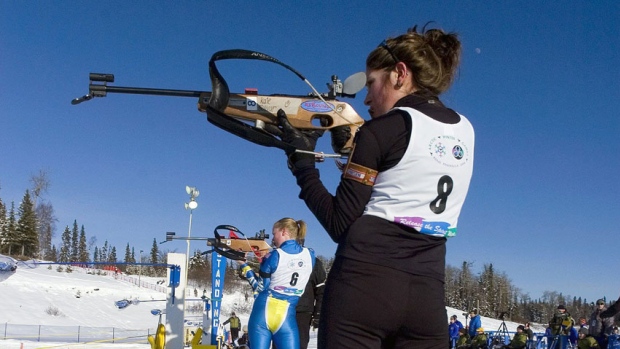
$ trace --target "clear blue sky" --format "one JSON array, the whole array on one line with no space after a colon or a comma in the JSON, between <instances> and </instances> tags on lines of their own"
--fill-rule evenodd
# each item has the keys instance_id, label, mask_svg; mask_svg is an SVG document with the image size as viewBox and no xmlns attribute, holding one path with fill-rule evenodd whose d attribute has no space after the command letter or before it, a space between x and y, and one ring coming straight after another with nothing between
<instances>
[{"instance_id":1,"label":"clear blue sky","mask_svg":"<svg viewBox=\"0 0 620 349\"><path fill-rule=\"evenodd\" d=\"M460 33L464 50L458 80L442 100L472 120L477 138L474 177L459 223L459 235L448 242L447 263L456 266L468 260L477 272L489 262L535 299L549 289L592 301L602 296L615 299L620 294L618 219L620 205L618 145L620 101L620 1L594 1L544 2L536 1L404 1L376 2L298 1L294 2L208 1L0 1L0 198L7 203L20 201L32 175L44 169L53 183L45 198L53 204L58 220L55 243L64 229L76 219L100 245L106 240L122 252L128 242L137 249L149 250L154 239L163 240L167 230L186 236L190 213L184 209L185 185L196 186L201 192L193 218L192 236L211 236L215 225L232 224L248 234L271 227L273 222L285 216L307 220L310 229L307 244L329 258L337 248L298 197L298 189L280 150L260 147L222 131L206 121L206 115L196 111L196 99L113 94L74 107L69 101L86 93L89 72L115 73L114 85L197 90L211 90L207 64L213 52L237 47L267 53L299 70L322 92L333 73L343 78L364 69L365 56L385 38L398 35L412 25L435 21L437 27ZM223 61L220 66L234 93L253 86L261 93L307 94L310 88L281 67L263 62ZM324 182L333 193L340 177L332 161L319 165ZM362 117L368 118L362 91L355 100L348 100ZM160 247L184 252L187 244L179 240ZM327 136L319 142L319 150L330 151ZM195 241L191 247L206 248Z\"/></svg>"}]
</instances>

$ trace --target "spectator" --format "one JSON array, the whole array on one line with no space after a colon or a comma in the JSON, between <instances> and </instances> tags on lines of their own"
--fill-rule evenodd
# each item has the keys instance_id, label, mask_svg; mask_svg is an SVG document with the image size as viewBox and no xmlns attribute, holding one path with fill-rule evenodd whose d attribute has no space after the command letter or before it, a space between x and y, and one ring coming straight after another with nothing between
<instances>
[{"instance_id":1,"label":"spectator","mask_svg":"<svg viewBox=\"0 0 620 349\"><path fill-rule=\"evenodd\" d=\"M561 304L557 307L557 311L552 318L549 323L551 330L551 335L569 335L570 331L574 324L574 320L567 311L565 306Z\"/></svg>"},{"instance_id":2,"label":"spectator","mask_svg":"<svg viewBox=\"0 0 620 349\"><path fill-rule=\"evenodd\" d=\"M528 322L527 321L524 325L524 331L526 334L529 341L533 341L534 334L531 328L530 327L530 323Z\"/></svg>"},{"instance_id":3,"label":"spectator","mask_svg":"<svg viewBox=\"0 0 620 349\"><path fill-rule=\"evenodd\" d=\"M620 297L616 302L600 314L601 318L612 318L619 313L620 313ZM614 326L612 332L612 334L616 335L620 335L618 328L618 326ZM617 344L620 340L617 336L615 339Z\"/></svg>"},{"instance_id":4,"label":"spectator","mask_svg":"<svg viewBox=\"0 0 620 349\"><path fill-rule=\"evenodd\" d=\"M459 349L465 349L469 348L470 344L470 338L467 332L467 329L463 328L462 327L459 331L459 335L458 339L456 343L456 348Z\"/></svg>"},{"instance_id":5,"label":"spectator","mask_svg":"<svg viewBox=\"0 0 620 349\"><path fill-rule=\"evenodd\" d=\"M237 343L240 347L245 346L247 347L245 348L249 348L248 332L248 328L246 324L244 327L243 325L243 334L239 339Z\"/></svg>"},{"instance_id":6,"label":"spectator","mask_svg":"<svg viewBox=\"0 0 620 349\"><path fill-rule=\"evenodd\" d=\"M614 317L616 314L620 313L620 297L615 303L600 314L601 317L604 318Z\"/></svg>"},{"instance_id":7,"label":"spectator","mask_svg":"<svg viewBox=\"0 0 620 349\"><path fill-rule=\"evenodd\" d=\"M546 331L545 329L544 337L546 337L546 341L548 349L551 345L554 339L554 336L552 335L552 331L550 326L547 326Z\"/></svg>"},{"instance_id":8,"label":"spectator","mask_svg":"<svg viewBox=\"0 0 620 349\"><path fill-rule=\"evenodd\" d=\"M571 326L568 339L572 347L574 347L577 345L578 339L578 332L576 328Z\"/></svg>"},{"instance_id":9,"label":"spectator","mask_svg":"<svg viewBox=\"0 0 620 349\"><path fill-rule=\"evenodd\" d=\"M236 316L235 312L231 312L231 317L221 324L224 326L230 323L230 327L231 339L234 343L238 343L236 341L239 337L239 333L241 329L241 323L240 318Z\"/></svg>"},{"instance_id":10,"label":"spectator","mask_svg":"<svg viewBox=\"0 0 620 349\"><path fill-rule=\"evenodd\" d=\"M449 326L448 326L450 339L451 347L454 347L459 338L459 332L463 327L462 323L457 319L457 315L452 315L450 318L450 322Z\"/></svg>"},{"instance_id":11,"label":"spectator","mask_svg":"<svg viewBox=\"0 0 620 349\"><path fill-rule=\"evenodd\" d=\"M600 348L598 343L595 338L590 335L589 336L588 329L584 327L582 327L579 331L579 335L578 333L579 338L577 348L580 349L596 349Z\"/></svg>"},{"instance_id":12,"label":"spectator","mask_svg":"<svg viewBox=\"0 0 620 349\"><path fill-rule=\"evenodd\" d=\"M530 327L530 323L528 322L527 321L524 325L524 332L526 333L527 337L527 343L526 347L529 348L533 348L535 345L534 337L534 333Z\"/></svg>"},{"instance_id":13,"label":"spectator","mask_svg":"<svg viewBox=\"0 0 620 349\"><path fill-rule=\"evenodd\" d=\"M311 325L315 330L318 326L326 277L326 271L320 259L316 257L312 273L304 291L296 307L296 318L299 332L300 342L300 349L307 349L310 337L309 334ZM303 246L304 242L302 238L299 243Z\"/></svg>"},{"instance_id":14,"label":"spectator","mask_svg":"<svg viewBox=\"0 0 620 349\"><path fill-rule=\"evenodd\" d=\"M481 326L481 319L476 308L473 308L469 313L470 317L470 321L469 323L468 332L470 337L473 338L477 335L477 331Z\"/></svg>"},{"instance_id":15,"label":"spectator","mask_svg":"<svg viewBox=\"0 0 620 349\"><path fill-rule=\"evenodd\" d=\"M522 349L526 347L527 341L527 334L523 331L525 330L525 326L520 324L517 328L517 332L515 334L513 338L508 345L503 346L503 348L516 349Z\"/></svg>"},{"instance_id":16,"label":"spectator","mask_svg":"<svg viewBox=\"0 0 620 349\"><path fill-rule=\"evenodd\" d=\"M580 317L578 320L579 325L580 329L586 327L584 328L588 328L587 323L587 319L583 317Z\"/></svg>"},{"instance_id":17,"label":"spectator","mask_svg":"<svg viewBox=\"0 0 620 349\"><path fill-rule=\"evenodd\" d=\"M604 313L608 310L605 303L604 299L599 299L596 303L596 307L590 317L589 328L589 334L595 338L599 344L601 349L607 349L608 336L613 333L614 318L613 315L609 316L607 315L611 312ZM617 303L613 305L616 306Z\"/></svg>"},{"instance_id":18,"label":"spectator","mask_svg":"<svg viewBox=\"0 0 620 349\"><path fill-rule=\"evenodd\" d=\"M486 333L484 332L484 328L480 327L478 327L476 331L476 335L472 338L470 348L473 349L482 349L487 347L488 337Z\"/></svg>"}]
</instances>

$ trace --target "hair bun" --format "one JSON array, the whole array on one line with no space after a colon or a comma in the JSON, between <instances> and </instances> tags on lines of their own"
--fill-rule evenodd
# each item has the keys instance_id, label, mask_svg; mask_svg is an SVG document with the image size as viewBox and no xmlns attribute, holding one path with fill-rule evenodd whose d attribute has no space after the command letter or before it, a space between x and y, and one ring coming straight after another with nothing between
<instances>
[{"instance_id":1,"label":"hair bun","mask_svg":"<svg viewBox=\"0 0 620 349\"><path fill-rule=\"evenodd\" d=\"M460 50L460 43L456 35L452 33L444 33L443 31L436 29L432 29L423 34L428 44L438 56L443 57L448 57L453 56L455 52Z\"/></svg>"}]
</instances>

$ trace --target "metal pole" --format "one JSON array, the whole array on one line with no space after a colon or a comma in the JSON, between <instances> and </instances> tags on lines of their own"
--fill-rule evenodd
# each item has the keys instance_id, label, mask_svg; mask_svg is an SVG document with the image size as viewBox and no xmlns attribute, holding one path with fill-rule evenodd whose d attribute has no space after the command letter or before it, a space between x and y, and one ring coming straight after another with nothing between
<instances>
[{"instance_id":1,"label":"metal pole","mask_svg":"<svg viewBox=\"0 0 620 349\"><path fill-rule=\"evenodd\" d=\"M190 241L191 235L192 221L193 209L190 209L189 227L188 232L187 247L186 256L185 274L186 288L187 290L189 261L190 255L189 257L190 249Z\"/></svg>"},{"instance_id":2,"label":"metal pole","mask_svg":"<svg viewBox=\"0 0 620 349\"><path fill-rule=\"evenodd\" d=\"M186 186L186 191L190 196L190 201L187 203L185 203L185 208L190 210L189 225L188 231L187 246L186 256L185 271L185 289L187 289L189 272L190 247L191 233L192 223L193 209L197 208L198 205L195 199L199 196L199 191L194 187Z\"/></svg>"}]
</instances>

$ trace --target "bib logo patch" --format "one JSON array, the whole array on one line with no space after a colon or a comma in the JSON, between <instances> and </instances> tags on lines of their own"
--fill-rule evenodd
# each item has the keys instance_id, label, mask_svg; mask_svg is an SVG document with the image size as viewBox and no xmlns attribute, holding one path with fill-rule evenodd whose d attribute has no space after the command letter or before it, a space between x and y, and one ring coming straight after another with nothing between
<instances>
[{"instance_id":1,"label":"bib logo patch","mask_svg":"<svg viewBox=\"0 0 620 349\"><path fill-rule=\"evenodd\" d=\"M468 163L470 159L470 153L466 144L461 140L456 137L448 135L444 135L442 136L437 136L431 139L427 148L431 157L438 163L448 167L459 167Z\"/></svg>"}]
</instances>

